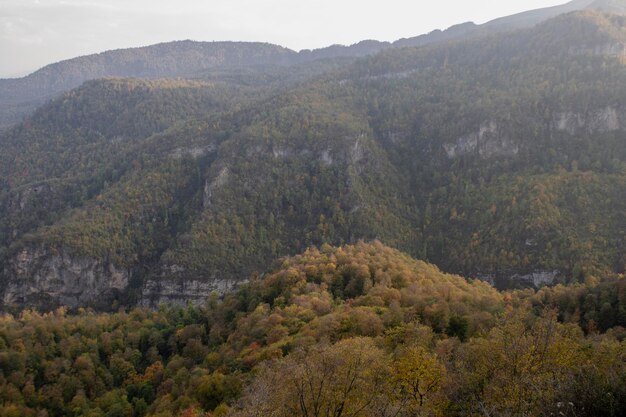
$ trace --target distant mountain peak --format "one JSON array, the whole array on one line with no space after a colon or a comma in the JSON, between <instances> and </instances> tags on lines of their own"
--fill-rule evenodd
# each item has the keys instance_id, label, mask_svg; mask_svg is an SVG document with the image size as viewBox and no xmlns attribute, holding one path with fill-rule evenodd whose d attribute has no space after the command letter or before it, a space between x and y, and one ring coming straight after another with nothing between
<instances>
[{"instance_id":1,"label":"distant mountain peak","mask_svg":"<svg viewBox=\"0 0 626 417\"><path fill-rule=\"evenodd\" d=\"M286 66L324 60L355 58L372 55L391 47L416 47L533 27L554 17L575 11L592 10L617 14L626 14L626 0L574 0L561 5L533 10L493 20L481 25L470 22L461 23L444 30L435 30L430 33L406 39L401 39L393 43L365 40L349 46L334 45L324 48L297 52L277 45L259 42L204 42L184 40L134 48L113 50L76 58L49 65L25 77L14 79L0 79L0 130L16 123L50 98L78 86L85 81L109 76L121 77L160 78L193 77L215 68L246 69L256 67L281 65Z\"/></svg>"}]
</instances>

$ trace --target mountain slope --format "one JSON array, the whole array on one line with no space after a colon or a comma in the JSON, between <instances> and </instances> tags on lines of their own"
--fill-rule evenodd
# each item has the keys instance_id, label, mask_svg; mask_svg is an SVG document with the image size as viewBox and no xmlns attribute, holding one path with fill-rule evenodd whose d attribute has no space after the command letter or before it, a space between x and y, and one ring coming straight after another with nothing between
<instances>
[{"instance_id":1,"label":"mountain slope","mask_svg":"<svg viewBox=\"0 0 626 417\"><path fill-rule=\"evenodd\" d=\"M60 93L77 87L86 81L106 77L130 77L151 79L206 76L214 72L234 72L247 69L253 72L266 72L265 68L271 68L275 71L285 66L294 65L317 60L326 60L343 57L358 57L377 52L388 44L374 41L365 41L350 47L338 46L298 53L283 47L264 43L176 41L144 47L109 51L98 54L80 57L49 65L25 77L17 79L0 79L0 128L11 126L37 107Z\"/></svg>"},{"instance_id":2,"label":"mountain slope","mask_svg":"<svg viewBox=\"0 0 626 417\"><path fill-rule=\"evenodd\" d=\"M596 10L602 12L617 14L622 14L626 13L626 3L622 0L595 0L586 8L592 10Z\"/></svg>"},{"instance_id":3,"label":"mountain slope","mask_svg":"<svg viewBox=\"0 0 626 417\"><path fill-rule=\"evenodd\" d=\"M88 80L106 77L172 78L191 75L202 70L219 67L242 67L258 65L287 63L288 57L295 53L284 48L268 44L223 42L206 43L187 41L182 41L155 45L141 48L124 49L76 58L47 66L24 78L0 80L0 105L3 109L9 109L9 114L3 111L0 117L0 126L7 126L19 119L14 118L28 113L10 111L13 109L31 109L62 92L76 87Z\"/></svg>"},{"instance_id":4,"label":"mountain slope","mask_svg":"<svg viewBox=\"0 0 626 417\"><path fill-rule=\"evenodd\" d=\"M110 141L123 121L104 110L100 119L84 109L100 107L110 82L88 84L63 100L54 101L37 116L1 139L11 156L38 151L42 162L8 166L3 196L5 207L16 207L17 195L38 195L34 182L51 177L67 185L73 203L52 197L47 200L60 204L45 221L15 229L9 221L4 236L4 303L51 306L57 303L85 304L96 290L126 303L138 302L146 305L204 299L213 289L222 292L252 275L265 271L272 259L324 243L339 244L374 238L440 265L446 271L481 277L503 285L532 285L610 275L624 271L626 180L625 172L626 88L624 17L582 12L558 17L531 29L510 34L419 48L391 49L292 86L276 90L230 90L231 83L208 89L204 84L181 86L176 116L161 126L166 131L142 130L131 141ZM131 126L152 126L163 117L160 104L172 98L156 95L150 112L140 112L143 96L115 94L114 104L135 115ZM28 218L42 208L40 203L11 211L5 218ZM89 157L84 151L90 145L100 150ZM67 180L82 177L80 187ZM61 139L51 141L48 130Z\"/></svg>"},{"instance_id":5,"label":"mountain slope","mask_svg":"<svg viewBox=\"0 0 626 417\"><path fill-rule=\"evenodd\" d=\"M491 30L504 28L509 29L527 28L559 15L581 10L596 10L598 6L594 3L602 3L602 1L586 0L574 0L562 5L532 10L510 16L504 17L490 21L482 25L485 29Z\"/></svg>"},{"instance_id":6,"label":"mountain slope","mask_svg":"<svg viewBox=\"0 0 626 417\"><path fill-rule=\"evenodd\" d=\"M5 243L17 237L58 220L64 210L84 204L128 173L149 162L156 152L180 158L207 153L206 149L191 145L185 147L183 141L156 145L149 152L142 148L142 141L155 133L197 117L219 113L248 100L252 90L213 83L190 81L152 81L111 79L89 82L37 111L26 123L7 132L2 138L3 151L0 157L0 205L3 215L0 221L0 235ZM255 97L261 93L253 89Z\"/></svg>"},{"instance_id":7,"label":"mountain slope","mask_svg":"<svg viewBox=\"0 0 626 417\"><path fill-rule=\"evenodd\" d=\"M321 60L364 57L392 47L415 47L531 27L553 17L576 10L596 10L614 13L626 13L626 3L622 0L575 0L563 5L526 12L494 20L481 25L469 23L454 26L444 31L438 31L408 39L402 39L392 43L369 40L349 46L335 45L325 48L297 52L271 44L234 42L202 42L182 41L166 43L144 47L116 50L77 58L49 65L21 79L0 79L0 129L13 125L46 101L60 93L76 87L88 80L106 77L172 78L194 76L216 70L236 71L244 69L263 72L263 67L286 66Z\"/></svg>"},{"instance_id":8,"label":"mountain slope","mask_svg":"<svg viewBox=\"0 0 626 417\"><path fill-rule=\"evenodd\" d=\"M469 22L453 26L443 31L437 30L427 34L394 42L395 47L422 46L438 42L465 39L472 37L481 36L521 29L527 29L557 16L577 11L588 10L619 14L626 13L626 1L622 0L573 0L565 4L523 12L509 16L499 18L479 25Z\"/></svg>"}]
</instances>

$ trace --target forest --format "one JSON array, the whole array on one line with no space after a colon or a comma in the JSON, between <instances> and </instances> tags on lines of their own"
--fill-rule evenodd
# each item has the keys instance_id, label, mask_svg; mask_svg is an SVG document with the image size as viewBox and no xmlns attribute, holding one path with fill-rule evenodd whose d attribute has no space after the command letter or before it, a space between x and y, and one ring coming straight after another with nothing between
<instances>
[{"instance_id":1,"label":"forest","mask_svg":"<svg viewBox=\"0 0 626 417\"><path fill-rule=\"evenodd\" d=\"M551 283L577 283L619 276L626 266L626 146L623 133L626 128L626 71L616 45L624 44L624 17L587 11L560 16L530 29L411 48L392 48L360 59L326 59L286 68L211 69L193 79L146 80L113 78L90 81L43 106L22 123L0 134L0 263L3 309L30 307L53 309L64 303L45 289L62 280L40 265L53 262L57 253L69 254L62 267L72 271L88 261L104 270L122 270L133 279L123 291L106 291L106 296L82 306L115 311L119 305L158 304L145 296L146 281L211 283L216 277L234 283L268 270L275 259L325 244L342 245L375 239L457 275L486 279L502 289L534 285L532 275L546 276ZM20 257L43 252L49 257L22 267ZM57 292L75 294L83 290L64 287ZM21 285L38 280L51 283L32 287Z\"/></svg>"},{"instance_id":2,"label":"forest","mask_svg":"<svg viewBox=\"0 0 626 417\"><path fill-rule=\"evenodd\" d=\"M158 309L123 308L113 313L98 313L88 309L69 310L62 308L44 314L31 310L0 317L0 415L5 416L325 416L589 416L621 416L626 404L626 286L623 278L544 288L500 292L485 283L443 273L438 268L374 241L349 246L310 248L298 256L283 258L269 275L255 278L224 298L213 295L201 306L164 306Z\"/></svg>"},{"instance_id":3,"label":"forest","mask_svg":"<svg viewBox=\"0 0 626 417\"><path fill-rule=\"evenodd\" d=\"M46 68L19 82L33 82L20 103L8 94L0 100L33 107L47 90L47 102L0 134L0 417L226 417L440 417L623 416L626 402L626 16L584 11L561 15L537 25L506 32L472 25L394 43L370 42L299 53L267 44L177 42L74 59ZM94 80L110 67L141 78L109 77Z\"/></svg>"}]
</instances>

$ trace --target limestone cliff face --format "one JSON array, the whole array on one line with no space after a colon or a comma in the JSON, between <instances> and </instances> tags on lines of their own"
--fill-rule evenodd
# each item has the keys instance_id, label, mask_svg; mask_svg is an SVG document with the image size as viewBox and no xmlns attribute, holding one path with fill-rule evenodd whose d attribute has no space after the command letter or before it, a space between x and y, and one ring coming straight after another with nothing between
<instances>
[{"instance_id":1,"label":"limestone cliff face","mask_svg":"<svg viewBox=\"0 0 626 417\"><path fill-rule=\"evenodd\" d=\"M602 44L590 46L571 46L568 52L573 55L590 55L601 56L622 57L626 56L626 45L620 42L611 42Z\"/></svg>"},{"instance_id":2,"label":"limestone cliff face","mask_svg":"<svg viewBox=\"0 0 626 417\"><path fill-rule=\"evenodd\" d=\"M222 295L235 289L239 282L232 280L214 278L206 281L188 280L182 279L151 279L145 282L142 289L140 304L141 306L153 308L163 304L185 305L189 303L198 304L203 304L212 293Z\"/></svg>"},{"instance_id":3,"label":"limestone cliff face","mask_svg":"<svg viewBox=\"0 0 626 417\"><path fill-rule=\"evenodd\" d=\"M228 183L230 174L228 167L223 167L219 172L216 177L206 181L204 189L203 202L204 207L207 208L211 206L212 202L212 197L215 191L224 186Z\"/></svg>"},{"instance_id":4,"label":"limestone cliff face","mask_svg":"<svg viewBox=\"0 0 626 417\"><path fill-rule=\"evenodd\" d=\"M459 137L455 141L443 144L443 148L448 158L452 159L467 155L476 155L483 159L502 157L511 157L516 156L524 145L524 138L514 138L513 129L508 128L506 121L498 121L490 120L482 123L477 131L471 132ZM563 111L556 113L550 125L551 132L563 132L573 136L585 136L603 134L623 130L626 119L626 110L618 107L608 106L607 107L589 110L583 113L572 111Z\"/></svg>"},{"instance_id":5,"label":"limestone cliff face","mask_svg":"<svg viewBox=\"0 0 626 417\"><path fill-rule=\"evenodd\" d=\"M528 286L538 288L543 286L555 284L561 274L556 270L535 270L527 273L523 273L514 271L507 271L498 273L478 274L477 278L499 288L507 288L519 286Z\"/></svg>"},{"instance_id":6,"label":"limestone cliff face","mask_svg":"<svg viewBox=\"0 0 626 417\"><path fill-rule=\"evenodd\" d=\"M5 275L10 278L2 296L3 306L32 306L44 309L53 308L61 305L71 307L94 306L110 307L107 303L128 288L131 273L106 262L75 256L65 250L54 251L43 247L25 248L13 258L5 269ZM241 282L230 279L222 279L217 277L201 280L184 277L184 272L172 265L170 272L147 280L143 283L138 304L145 307L155 308L163 304L185 305L189 303L202 304L214 293L220 295L233 291ZM559 275L559 271L547 271L539 270L524 274L511 271L505 274L484 274L477 277L497 286L528 285L536 287L553 284Z\"/></svg>"},{"instance_id":7,"label":"limestone cliff face","mask_svg":"<svg viewBox=\"0 0 626 417\"><path fill-rule=\"evenodd\" d=\"M109 308L112 300L128 289L131 276L131 271L116 266L108 262L95 259L75 256L65 249L57 250L40 246L24 248L11 259L5 267L4 274L8 281L2 295L3 306L35 307L43 310L60 306L77 307L90 306ZM232 280L213 277L205 280L183 278L184 274L173 266L171 271L146 280L142 286L138 304L147 307L157 307L162 304L173 304L184 305L188 303L201 304L213 293L222 295L235 289L239 282Z\"/></svg>"},{"instance_id":8,"label":"limestone cliff face","mask_svg":"<svg viewBox=\"0 0 626 417\"><path fill-rule=\"evenodd\" d=\"M599 134L617 131L622 129L623 124L622 120L624 120L626 116L621 110L614 107L608 106L608 107L587 112L588 113L564 112L557 114L554 123L555 130L567 132L571 135Z\"/></svg>"},{"instance_id":9,"label":"limestone cliff face","mask_svg":"<svg viewBox=\"0 0 626 417\"><path fill-rule=\"evenodd\" d=\"M55 250L43 247L26 247L10 260L5 267L4 275L9 279L4 291L3 298L3 305L25 305L45 308L60 305L75 307L98 304L108 297L127 288L130 276L130 272L103 261L75 256L65 249Z\"/></svg>"},{"instance_id":10,"label":"limestone cliff face","mask_svg":"<svg viewBox=\"0 0 626 417\"><path fill-rule=\"evenodd\" d=\"M481 124L478 131L469 133L459 138L453 143L448 143L443 145L445 152L449 158L453 158L468 154L474 154L484 159L495 157L516 156L519 152L519 146L502 128L500 124L494 121L488 121Z\"/></svg>"}]
</instances>

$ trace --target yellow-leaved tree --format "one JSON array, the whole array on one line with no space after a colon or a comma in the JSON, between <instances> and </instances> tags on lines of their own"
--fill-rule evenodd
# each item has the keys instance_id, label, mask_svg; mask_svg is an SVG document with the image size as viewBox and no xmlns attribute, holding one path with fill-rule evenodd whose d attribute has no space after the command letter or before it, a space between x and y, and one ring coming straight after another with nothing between
<instances>
[{"instance_id":1,"label":"yellow-leaved tree","mask_svg":"<svg viewBox=\"0 0 626 417\"><path fill-rule=\"evenodd\" d=\"M441 390L446 378L446 369L436 356L420 346L414 346L406 349L400 353L397 359L393 361L391 380L392 388L395 392L396 406L399 411L397 416L432 416L441 415L446 405L446 400Z\"/></svg>"},{"instance_id":2,"label":"yellow-leaved tree","mask_svg":"<svg viewBox=\"0 0 626 417\"><path fill-rule=\"evenodd\" d=\"M272 364L263 365L256 380L247 391L233 415L251 417L365 417L380 415L377 410L386 410L385 403L388 402L387 389L389 370L386 356L383 351L376 347L371 338L353 338L341 341L331 346L315 347L307 352L303 351L295 352L283 360Z\"/></svg>"}]
</instances>

